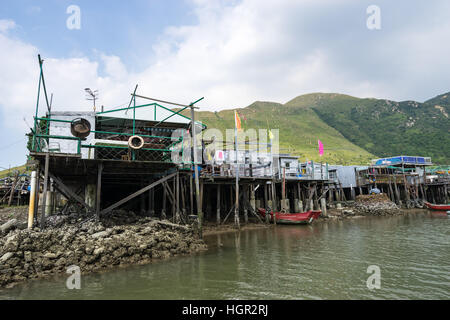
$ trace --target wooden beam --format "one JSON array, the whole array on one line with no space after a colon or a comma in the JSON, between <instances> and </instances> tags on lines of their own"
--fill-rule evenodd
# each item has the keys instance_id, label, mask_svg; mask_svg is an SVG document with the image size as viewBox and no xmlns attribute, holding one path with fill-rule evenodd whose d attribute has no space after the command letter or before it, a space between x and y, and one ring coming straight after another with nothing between
<instances>
[{"instance_id":1,"label":"wooden beam","mask_svg":"<svg viewBox=\"0 0 450 320\"><path fill-rule=\"evenodd\" d=\"M174 205L175 204L173 191L172 190L167 182L165 182L164 181L163 186L166 190L169 196L169 198L170 202Z\"/></svg>"},{"instance_id":2,"label":"wooden beam","mask_svg":"<svg viewBox=\"0 0 450 320\"><path fill-rule=\"evenodd\" d=\"M16 174L10 190L8 205L9 206L11 206L15 191L16 186L18 182L19 176L19 172L18 170ZM6 198L6 193L5 196Z\"/></svg>"},{"instance_id":3,"label":"wooden beam","mask_svg":"<svg viewBox=\"0 0 450 320\"><path fill-rule=\"evenodd\" d=\"M173 173L169 175L160 179L145 187L128 196L117 202L105 209L101 211L101 215L109 212L127 202L134 198L164 182L172 178L177 174Z\"/></svg>"},{"instance_id":4,"label":"wooden beam","mask_svg":"<svg viewBox=\"0 0 450 320\"><path fill-rule=\"evenodd\" d=\"M217 185L217 192L216 207L217 205L216 212L216 217L217 225L220 225L220 209L221 205L220 196L221 190L220 185Z\"/></svg>"},{"instance_id":5,"label":"wooden beam","mask_svg":"<svg viewBox=\"0 0 450 320\"><path fill-rule=\"evenodd\" d=\"M48 184L49 176L48 178L49 170L49 152L47 152L46 155L45 159L44 178L43 200L43 204L41 210L41 228L44 228L45 224L45 215L47 195Z\"/></svg>"},{"instance_id":6,"label":"wooden beam","mask_svg":"<svg viewBox=\"0 0 450 320\"><path fill-rule=\"evenodd\" d=\"M71 198L72 199L84 206L87 210L91 211L94 209L90 207L90 206L86 204L82 197L81 197L74 192L63 183L60 179L50 172L48 172L49 177L55 182L57 186L56 188L69 199Z\"/></svg>"},{"instance_id":7,"label":"wooden beam","mask_svg":"<svg viewBox=\"0 0 450 320\"><path fill-rule=\"evenodd\" d=\"M175 190L176 196L176 200L175 198L176 203L175 207L176 211L176 216L175 221L176 223L180 223L180 205L179 207L180 199L180 180L178 171L177 170L176 176L175 183L176 181L176 186Z\"/></svg>"},{"instance_id":8,"label":"wooden beam","mask_svg":"<svg viewBox=\"0 0 450 320\"><path fill-rule=\"evenodd\" d=\"M101 186L102 178L103 164L101 161L98 165L97 187L96 202L96 215L98 221L100 217L101 201Z\"/></svg>"}]
</instances>

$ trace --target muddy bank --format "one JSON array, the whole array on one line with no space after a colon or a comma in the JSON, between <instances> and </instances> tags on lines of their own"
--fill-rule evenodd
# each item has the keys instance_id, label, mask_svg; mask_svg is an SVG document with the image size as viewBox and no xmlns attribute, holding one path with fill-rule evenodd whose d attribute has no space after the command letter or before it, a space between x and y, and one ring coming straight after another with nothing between
<instances>
[{"instance_id":1,"label":"muddy bank","mask_svg":"<svg viewBox=\"0 0 450 320\"><path fill-rule=\"evenodd\" d=\"M225 233L233 232L237 232L239 231L234 225L234 223L227 224L223 225L219 225L210 223L211 224L205 224L203 227L203 235L206 236ZM240 227L240 231L250 230L254 229L269 228L271 225L264 224L259 222L250 222L246 224L242 223L241 223Z\"/></svg>"},{"instance_id":2,"label":"muddy bank","mask_svg":"<svg viewBox=\"0 0 450 320\"><path fill-rule=\"evenodd\" d=\"M192 253L206 249L204 242L198 239L191 227L173 224L167 221L162 221L149 218L141 218L125 212L103 218L99 221L77 217L54 216L49 218L48 225L43 231L38 228L32 230L13 228L6 234L0 237L0 287L10 286L15 283L31 279L39 278L59 273L65 273L68 267L72 265L79 266L82 273L97 271L117 266L148 263L154 260L163 259L176 255Z\"/></svg>"}]
</instances>

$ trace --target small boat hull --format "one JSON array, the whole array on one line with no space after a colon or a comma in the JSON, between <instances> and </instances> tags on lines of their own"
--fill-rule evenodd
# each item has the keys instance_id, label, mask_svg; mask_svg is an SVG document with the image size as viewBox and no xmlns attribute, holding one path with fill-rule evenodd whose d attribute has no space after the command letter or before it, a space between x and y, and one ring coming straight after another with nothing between
<instances>
[{"instance_id":1,"label":"small boat hull","mask_svg":"<svg viewBox=\"0 0 450 320\"><path fill-rule=\"evenodd\" d=\"M424 202L424 203L429 209L442 211L446 211L450 210L450 204L444 205L446 204L433 204L428 202Z\"/></svg>"},{"instance_id":2,"label":"small boat hull","mask_svg":"<svg viewBox=\"0 0 450 320\"><path fill-rule=\"evenodd\" d=\"M321 212L320 210L310 210L310 211L299 213L287 213L275 212L276 224L280 224L299 225L310 224L320 216ZM258 211L261 216L265 219L266 213L266 209L259 208ZM269 221L273 223L274 221L274 213L270 211L269 216Z\"/></svg>"}]
</instances>

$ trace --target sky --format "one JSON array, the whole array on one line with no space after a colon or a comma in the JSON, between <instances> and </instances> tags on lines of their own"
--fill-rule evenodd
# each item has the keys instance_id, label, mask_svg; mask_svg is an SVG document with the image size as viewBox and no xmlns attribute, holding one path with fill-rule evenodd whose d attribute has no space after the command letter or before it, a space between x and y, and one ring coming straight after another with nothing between
<instances>
[{"instance_id":1,"label":"sky","mask_svg":"<svg viewBox=\"0 0 450 320\"><path fill-rule=\"evenodd\" d=\"M205 111L245 107L255 101L271 101L284 103L299 95L314 92L336 92L361 97L385 98L398 101L413 100L421 102L450 90L450 1L332 0L231 0L127 1L3 0L0 9L0 153L0 169L26 163L26 134L32 125L36 104L39 74L38 53L44 60L44 73L48 94L53 93L52 110L92 110L92 102L86 100L85 87L99 90L98 105L103 105L106 110L127 104L136 83L139 94L187 104L205 96L198 106ZM379 9L378 28L370 28L375 12L367 9L374 5ZM39 115L46 111L42 95ZM67 8L75 5L79 10L79 16Z\"/></svg>"}]
</instances>

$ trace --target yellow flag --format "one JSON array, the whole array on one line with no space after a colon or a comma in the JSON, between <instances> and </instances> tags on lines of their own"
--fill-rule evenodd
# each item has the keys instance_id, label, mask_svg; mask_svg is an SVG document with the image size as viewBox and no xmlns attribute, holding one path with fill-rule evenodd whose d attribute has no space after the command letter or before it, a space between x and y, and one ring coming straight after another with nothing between
<instances>
[{"instance_id":1,"label":"yellow flag","mask_svg":"<svg viewBox=\"0 0 450 320\"><path fill-rule=\"evenodd\" d=\"M241 121L239 116L236 110L235 112L235 125L238 130L241 130Z\"/></svg>"},{"instance_id":2,"label":"yellow flag","mask_svg":"<svg viewBox=\"0 0 450 320\"><path fill-rule=\"evenodd\" d=\"M269 139L272 140L273 140L274 136L271 130L270 129L268 135L269 133Z\"/></svg>"}]
</instances>

